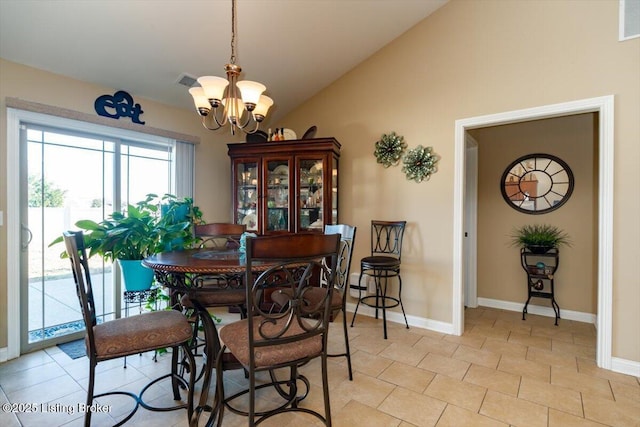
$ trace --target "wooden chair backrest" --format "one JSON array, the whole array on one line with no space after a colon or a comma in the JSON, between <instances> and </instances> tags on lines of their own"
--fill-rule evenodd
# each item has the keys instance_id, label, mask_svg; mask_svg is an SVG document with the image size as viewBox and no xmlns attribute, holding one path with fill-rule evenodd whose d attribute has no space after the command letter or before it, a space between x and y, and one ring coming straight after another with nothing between
<instances>
[{"instance_id":1,"label":"wooden chair backrest","mask_svg":"<svg viewBox=\"0 0 640 427\"><path fill-rule=\"evenodd\" d=\"M246 231L246 225L242 224L222 223L209 223L207 224L199 224L194 226L194 231L195 237L201 239L200 247L212 246L215 247L224 247L230 245L239 247L241 235Z\"/></svg>"}]
</instances>

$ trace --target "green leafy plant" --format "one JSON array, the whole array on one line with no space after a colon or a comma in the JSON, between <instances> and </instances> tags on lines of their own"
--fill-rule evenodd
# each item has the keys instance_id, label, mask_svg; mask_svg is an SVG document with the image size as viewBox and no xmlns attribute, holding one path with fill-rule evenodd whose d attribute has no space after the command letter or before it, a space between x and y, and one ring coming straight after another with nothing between
<instances>
[{"instance_id":1,"label":"green leafy plant","mask_svg":"<svg viewBox=\"0 0 640 427\"><path fill-rule=\"evenodd\" d=\"M511 240L512 246L523 248L533 249L542 248L538 251L545 251L552 248L557 248L562 245L571 246L570 238L568 234L556 226L545 224L532 224L530 225L525 225L514 230L511 236Z\"/></svg>"},{"instance_id":2,"label":"green leafy plant","mask_svg":"<svg viewBox=\"0 0 640 427\"><path fill-rule=\"evenodd\" d=\"M100 222L89 220L76 221L75 225L84 232L85 245L89 252L88 257L98 255L107 260L141 260L155 253L189 247L195 242L192 228L194 220L201 220L202 214L198 208L194 207L191 199L178 200L175 196L165 195L161 200L156 194L148 194L145 199L133 205L128 205L125 212L114 212L106 219ZM49 246L62 242L62 235L52 242Z\"/></svg>"}]
</instances>

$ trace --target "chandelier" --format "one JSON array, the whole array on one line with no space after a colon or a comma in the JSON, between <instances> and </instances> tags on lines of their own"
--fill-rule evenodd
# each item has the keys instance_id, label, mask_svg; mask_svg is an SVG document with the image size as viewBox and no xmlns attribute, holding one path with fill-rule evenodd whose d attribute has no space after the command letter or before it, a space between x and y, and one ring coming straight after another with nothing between
<instances>
[{"instance_id":1,"label":"chandelier","mask_svg":"<svg viewBox=\"0 0 640 427\"><path fill-rule=\"evenodd\" d=\"M246 133L253 133L257 131L260 123L264 120L268 110L273 104L273 99L261 94L267 89L262 83L247 80L237 81L242 69L236 62L235 50L236 28L236 0L232 0L231 53L230 62L225 65L226 78L211 76L203 76L196 79L200 86L188 89L193 98L195 106L201 118L203 126L210 130L216 130L229 123L233 136L238 128Z\"/></svg>"}]
</instances>

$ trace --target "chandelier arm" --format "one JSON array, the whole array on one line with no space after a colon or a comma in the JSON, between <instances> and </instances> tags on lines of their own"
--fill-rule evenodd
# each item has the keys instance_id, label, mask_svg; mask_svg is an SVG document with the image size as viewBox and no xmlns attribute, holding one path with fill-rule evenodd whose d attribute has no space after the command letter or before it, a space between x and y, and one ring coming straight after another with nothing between
<instances>
[{"instance_id":1,"label":"chandelier arm","mask_svg":"<svg viewBox=\"0 0 640 427\"><path fill-rule=\"evenodd\" d=\"M227 121L226 108L222 108L222 119L219 119L218 114L218 110L220 107L216 108L213 108L209 116L213 116L211 121L216 123L218 127L216 129L226 125Z\"/></svg>"},{"instance_id":2,"label":"chandelier arm","mask_svg":"<svg viewBox=\"0 0 640 427\"><path fill-rule=\"evenodd\" d=\"M201 122L204 128L208 130L214 131L220 129L222 126L215 119L215 123L217 124L217 127L213 127L206 124L209 122L213 124L214 120L208 119L207 116L201 116ZM212 115L215 114L212 111Z\"/></svg>"},{"instance_id":3,"label":"chandelier arm","mask_svg":"<svg viewBox=\"0 0 640 427\"><path fill-rule=\"evenodd\" d=\"M242 129L245 133L250 134L252 134L256 132L259 128L259 122L258 122L254 119L253 121L255 124L254 128L250 131L245 130L244 128ZM253 118L253 115L252 116ZM248 125L248 122L247 123Z\"/></svg>"},{"instance_id":4,"label":"chandelier arm","mask_svg":"<svg viewBox=\"0 0 640 427\"><path fill-rule=\"evenodd\" d=\"M254 118L252 113L247 111L247 117L244 123L241 123L237 122L236 125L239 128L243 130L244 130L244 128L248 126L251 121L254 121L255 123L255 118Z\"/></svg>"}]
</instances>

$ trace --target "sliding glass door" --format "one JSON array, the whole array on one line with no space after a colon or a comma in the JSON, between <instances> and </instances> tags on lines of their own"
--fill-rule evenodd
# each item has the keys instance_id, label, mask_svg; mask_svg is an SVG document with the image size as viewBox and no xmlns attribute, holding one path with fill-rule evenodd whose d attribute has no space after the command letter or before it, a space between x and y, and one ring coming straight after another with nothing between
<instances>
[{"instance_id":1,"label":"sliding glass door","mask_svg":"<svg viewBox=\"0 0 640 427\"><path fill-rule=\"evenodd\" d=\"M82 336L84 328L68 259L59 258L64 249L62 244L49 247L50 243L65 230L73 230L75 222L81 219L101 220L126 205L143 199L147 193L173 193L173 143L165 141L147 141L108 137L66 129L60 129L24 123L21 127L21 201L22 252L21 257L21 351L25 352ZM94 257L90 263L94 293L99 322L118 316L121 295L110 264L104 264L100 258Z\"/></svg>"}]
</instances>

